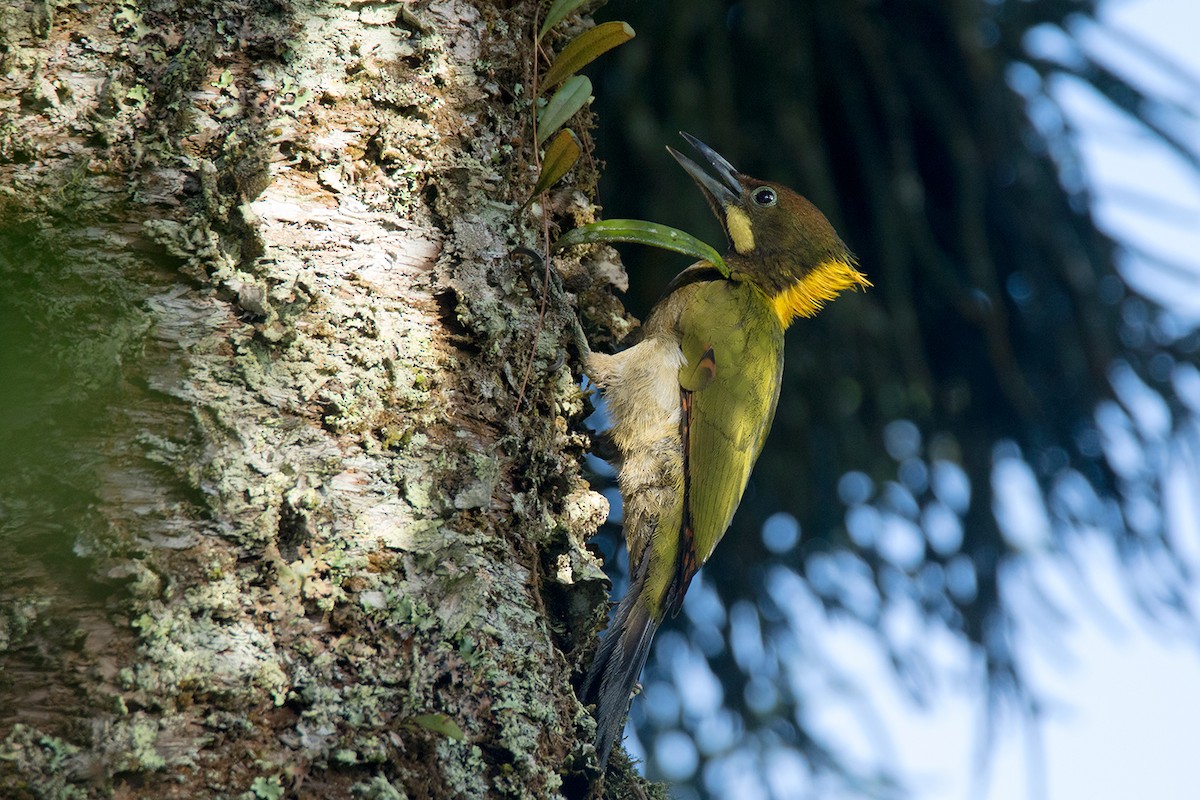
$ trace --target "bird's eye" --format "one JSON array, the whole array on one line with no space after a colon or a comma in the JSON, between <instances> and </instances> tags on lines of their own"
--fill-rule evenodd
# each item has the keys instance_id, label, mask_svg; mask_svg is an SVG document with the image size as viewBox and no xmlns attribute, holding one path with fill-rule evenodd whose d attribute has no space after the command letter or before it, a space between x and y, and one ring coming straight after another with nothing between
<instances>
[{"instance_id":1,"label":"bird's eye","mask_svg":"<svg viewBox=\"0 0 1200 800\"><path fill-rule=\"evenodd\" d=\"M758 206L765 207L769 207L775 205L777 201L777 196L775 191L768 187L763 187L756 190L753 194L753 200Z\"/></svg>"}]
</instances>

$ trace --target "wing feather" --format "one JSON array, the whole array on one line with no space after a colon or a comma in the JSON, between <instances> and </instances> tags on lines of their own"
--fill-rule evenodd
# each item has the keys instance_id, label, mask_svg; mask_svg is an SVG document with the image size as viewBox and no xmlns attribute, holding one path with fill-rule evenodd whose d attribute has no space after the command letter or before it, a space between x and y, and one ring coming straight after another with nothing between
<instances>
[{"instance_id":1,"label":"wing feather","mask_svg":"<svg viewBox=\"0 0 1200 800\"><path fill-rule=\"evenodd\" d=\"M782 374L783 330L762 297L749 286L731 281L712 281L687 287L697 295L688 301L678 321L685 364L680 368L682 408L681 431L685 452L685 510L674 577L667 598L668 607L676 611L696 570L708 559L731 522L770 427L777 402Z\"/></svg>"}]
</instances>

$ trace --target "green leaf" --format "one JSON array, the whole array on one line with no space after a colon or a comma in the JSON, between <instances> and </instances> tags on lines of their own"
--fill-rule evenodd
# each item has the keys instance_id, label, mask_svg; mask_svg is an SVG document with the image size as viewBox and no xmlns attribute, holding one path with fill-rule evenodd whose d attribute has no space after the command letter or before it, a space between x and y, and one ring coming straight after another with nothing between
<instances>
[{"instance_id":1,"label":"green leaf","mask_svg":"<svg viewBox=\"0 0 1200 800\"><path fill-rule=\"evenodd\" d=\"M579 140L571 129L563 129L547 146L543 160L540 174L530 199L557 183L576 163L582 152Z\"/></svg>"},{"instance_id":2,"label":"green leaf","mask_svg":"<svg viewBox=\"0 0 1200 800\"><path fill-rule=\"evenodd\" d=\"M459 726L445 714L437 713L429 713L412 718L411 722L419 726L446 736L457 741L465 740L465 735Z\"/></svg>"},{"instance_id":3,"label":"green leaf","mask_svg":"<svg viewBox=\"0 0 1200 800\"><path fill-rule=\"evenodd\" d=\"M590 100L592 89L591 81L586 76L574 76L566 81L538 113L538 131L537 142L539 146L552 134L563 125Z\"/></svg>"},{"instance_id":4,"label":"green leaf","mask_svg":"<svg viewBox=\"0 0 1200 800\"><path fill-rule=\"evenodd\" d=\"M598 25L580 35L567 44L555 59L543 77L540 86L543 91L555 85L598 57L609 50L632 39L635 35L634 31L627 23L620 21L613 21Z\"/></svg>"},{"instance_id":5,"label":"green leaf","mask_svg":"<svg viewBox=\"0 0 1200 800\"><path fill-rule=\"evenodd\" d=\"M550 7L538 35L539 40L552 28L560 22L569 14L581 5L586 0L556 0Z\"/></svg>"},{"instance_id":6,"label":"green leaf","mask_svg":"<svg viewBox=\"0 0 1200 800\"><path fill-rule=\"evenodd\" d=\"M728 278L730 271L722 256L710 245L685 232L664 225L638 220L613 219L590 223L569 231L556 241L552 249L557 250L568 246L597 243L626 242L641 244L685 254L710 263Z\"/></svg>"}]
</instances>

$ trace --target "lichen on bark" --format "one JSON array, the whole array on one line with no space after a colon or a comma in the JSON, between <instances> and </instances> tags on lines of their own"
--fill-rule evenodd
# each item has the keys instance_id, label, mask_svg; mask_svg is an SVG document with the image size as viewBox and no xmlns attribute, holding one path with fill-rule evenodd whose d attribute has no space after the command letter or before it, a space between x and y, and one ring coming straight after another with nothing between
<instances>
[{"instance_id":1,"label":"lichen on bark","mask_svg":"<svg viewBox=\"0 0 1200 800\"><path fill-rule=\"evenodd\" d=\"M18 554L0 604L0 793L11 796L269 796L552 797L587 783L591 722L571 690L583 646L604 618L604 578L582 542L604 521L606 505L581 476L584 402L566 332L573 309L553 301L541 315L542 272L513 249L540 246L540 218L520 207L535 178L528 136L531 3L158 2L18 5L4 8L0 106L0 285L13 320L11 364L33 391L0 435L21 456L1 481L0 537ZM624 278L612 262L556 265L597 340L621 336L630 324L611 292ZM583 166L539 207L558 226L592 218L595 174Z\"/></svg>"}]
</instances>

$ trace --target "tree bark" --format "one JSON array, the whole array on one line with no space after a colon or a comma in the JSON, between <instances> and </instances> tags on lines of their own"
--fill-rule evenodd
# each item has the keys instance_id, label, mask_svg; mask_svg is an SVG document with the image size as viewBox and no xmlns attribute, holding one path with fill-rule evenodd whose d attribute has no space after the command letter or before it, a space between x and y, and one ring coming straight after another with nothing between
<instances>
[{"instance_id":1,"label":"tree bark","mask_svg":"<svg viewBox=\"0 0 1200 800\"><path fill-rule=\"evenodd\" d=\"M7 797L550 797L580 793L591 776L591 722L570 683L605 612L604 576L582 542L605 520L606 503L581 476L584 403L566 344L573 298L601 340L629 327L610 290L624 275L613 263L556 263L570 294L545 294L541 266L510 254L518 246L542 249L541 217L520 208L536 177L529 130L534 2L164 2L27 0L0 10L0 290L3 313L0 539L9 560L0 587L0 793ZM554 227L592 219L595 171L581 167L541 205Z\"/></svg>"}]
</instances>

